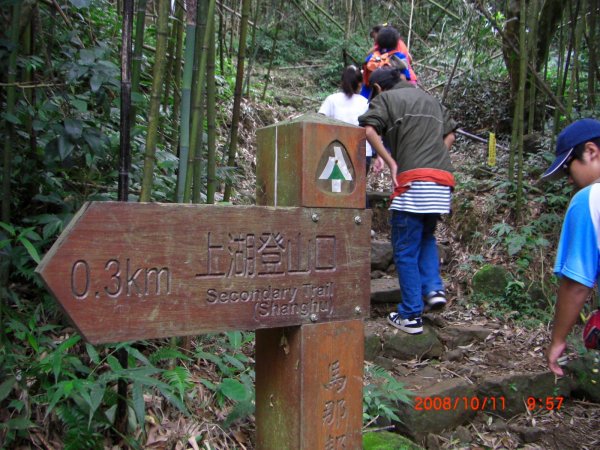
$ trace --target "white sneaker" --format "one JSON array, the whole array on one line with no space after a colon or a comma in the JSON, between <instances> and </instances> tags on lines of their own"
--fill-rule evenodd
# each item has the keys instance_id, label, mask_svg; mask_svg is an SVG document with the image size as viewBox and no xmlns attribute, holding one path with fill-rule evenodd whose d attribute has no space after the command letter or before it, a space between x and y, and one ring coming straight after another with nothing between
<instances>
[{"instance_id":1,"label":"white sneaker","mask_svg":"<svg viewBox=\"0 0 600 450\"><path fill-rule=\"evenodd\" d=\"M421 317L417 317L408 319L402 319L397 312L393 312L388 315L388 322L396 328L409 334L421 334L423 331L422 321Z\"/></svg>"}]
</instances>

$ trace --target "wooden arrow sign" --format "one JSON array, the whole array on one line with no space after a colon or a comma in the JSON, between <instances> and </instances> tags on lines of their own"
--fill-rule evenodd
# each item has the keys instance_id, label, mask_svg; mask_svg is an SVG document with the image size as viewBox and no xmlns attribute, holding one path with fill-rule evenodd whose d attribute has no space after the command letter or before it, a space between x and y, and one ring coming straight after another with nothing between
<instances>
[{"instance_id":1,"label":"wooden arrow sign","mask_svg":"<svg viewBox=\"0 0 600 450\"><path fill-rule=\"evenodd\" d=\"M370 211L349 209L283 208L145 203L93 202L84 205L36 269L82 335L93 344L231 330L269 328L365 317L369 313Z\"/></svg>"}]
</instances>

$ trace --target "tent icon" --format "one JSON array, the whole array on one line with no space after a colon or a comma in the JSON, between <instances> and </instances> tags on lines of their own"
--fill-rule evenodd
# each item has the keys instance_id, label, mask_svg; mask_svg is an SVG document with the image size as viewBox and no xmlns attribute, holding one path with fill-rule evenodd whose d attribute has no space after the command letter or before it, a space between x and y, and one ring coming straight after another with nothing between
<instances>
[{"instance_id":1,"label":"tent icon","mask_svg":"<svg viewBox=\"0 0 600 450\"><path fill-rule=\"evenodd\" d=\"M352 181L352 176L349 170L341 148L338 146L334 146L334 156L329 156L328 161L319 178L321 180L331 180L331 191L337 193L341 192L342 181Z\"/></svg>"}]
</instances>

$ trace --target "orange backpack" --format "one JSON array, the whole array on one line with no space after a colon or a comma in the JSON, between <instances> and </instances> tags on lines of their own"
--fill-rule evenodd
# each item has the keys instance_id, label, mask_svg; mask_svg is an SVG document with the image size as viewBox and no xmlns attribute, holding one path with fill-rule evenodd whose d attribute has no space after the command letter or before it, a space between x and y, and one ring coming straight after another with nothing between
<instances>
[{"instance_id":1,"label":"orange backpack","mask_svg":"<svg viewBox=\"0 0 600 450\"><path fill-rule=\"evenodd\" d=\"M380 67L393 67L399 65L394 61L400 61L399 57L395 55L396 51L381 53L377 50L372 53L371 59L363 65L363 83L367 86L369 86L369 82L370 74ZM406 65L408 68L408 64L406 61Z\"/></svg>"}]
</instances>

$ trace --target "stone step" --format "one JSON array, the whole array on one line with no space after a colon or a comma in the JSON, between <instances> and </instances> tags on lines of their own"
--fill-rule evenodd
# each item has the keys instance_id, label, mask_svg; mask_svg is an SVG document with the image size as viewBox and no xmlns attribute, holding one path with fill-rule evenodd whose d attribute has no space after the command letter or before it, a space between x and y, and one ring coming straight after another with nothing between
<instances>
[{"instance_id":1,"label":"stone step","mask_svg":"<svg viewBox=\"0 0 600 450\"><path fill-rule=\"evenodd\" d=\"M533 398L542 409L547 399L566 398L584 398L596 402L600 401L600 379L582 384L582 380L599 371L600 359L594 353L572 362L568 365L574 376L557 379L548 371L525 371L517 369L507 353L502 356L502 348L493 348L494 334L502 331L493 322L489 326L448 324L437 315L426 314L424 318L424 332L420 335L408 335L387 325L385 317L367 320L365 324L365 359L391 372L413 396L412 404L396 403L395 413L402 421L394 424L398 431L428 448L440 448L430 441L450 432L454 438L468 442L468 430L465 425L475 420L486 425L491 430L495 427L502 427L518 436L524 444L541 440L545 430L534 426L511 425L509 419L528 411L527 400ZM476 363L477 357L470 353L473 348L482 349L482 345L489 345L491 350L484 355L479 371ZM489 367L494 367L494 373L488 373ZM381 426L390 425L382 422L377 424ZM503 373L499 368L507 368ZM495 358L500 358L497 365Z\"/></svg>"},{"instance_id":2,"label":"stone step","mask_svg":"<svg viewBox=\"0 0 600 450\"><path fill-rule=\"evenodd\" d=\"M399 283L397 277L391 278L380 278L371 280L371 303L398 303L401 298Z\"/></svg>"}]
</instances>

